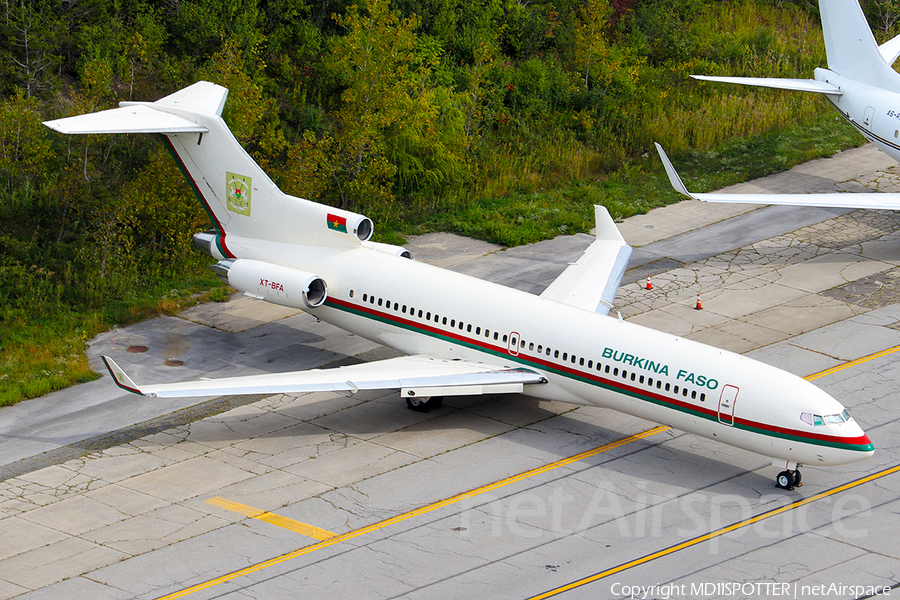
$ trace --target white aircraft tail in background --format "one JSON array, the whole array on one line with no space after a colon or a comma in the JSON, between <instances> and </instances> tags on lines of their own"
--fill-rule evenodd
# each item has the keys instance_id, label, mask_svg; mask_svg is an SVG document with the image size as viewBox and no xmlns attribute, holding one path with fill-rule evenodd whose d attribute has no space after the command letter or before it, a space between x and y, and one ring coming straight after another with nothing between
<instances>
[{"instance_id":1,"label":"white aircraft tail in background","mask_svg":"<svg viewBox=\"0 0 900 600\"><path fill-rule=\"evenodd\" d=\"M150 398L398 389L411 409L439 408L443 396L520 393L539 398L612 408L767 456L780 467L777 484L788 489L800 482L799 464L834 465L862 460L874 452L871 441L838 401L802 378L752 359L607 316L631 253L605 207L594 207L598 239L539 296L414 261L405 248L369 242L373 224L367 217L283 194L240 146L220 116L228 90L203 81L153 103L124 103L120 108L46 123L62 133L161 133L213 223L215 230L195 235L195 245L219 261L212 267L236 289L251 297L305 310L317 318L406 354L402 357L339 368L143 385L135 382L110 356L103 360L118 387Z\"/></svg>"},{"instance_id":2,"label":"white aircraft tail in background","mask_svg":"<svg viewBox=\"0 0 900 600\"><path fill-rule=\"evenodd\" d=\"M828 64L828 68L816 68L813 79L799 79L728 77L692 75L695 79L709 81L748 85L821 94L865 137L894 159L900 161L900 74L891 67L900 54L900 36L878 46L857 0L820 0L819 4ZM682 187L679 192L703 201L885 209L900 210L900 194L855 193L837 194L694 194ZM674 170L667 165L670 176Z\"/></svg>"}]
</instances>

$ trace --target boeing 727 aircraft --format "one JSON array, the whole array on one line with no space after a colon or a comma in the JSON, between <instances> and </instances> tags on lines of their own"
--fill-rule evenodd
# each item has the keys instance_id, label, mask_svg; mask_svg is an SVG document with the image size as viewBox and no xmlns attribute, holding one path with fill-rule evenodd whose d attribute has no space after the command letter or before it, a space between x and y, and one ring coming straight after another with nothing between
<instances>
[{"instance_id":1,"label":"boeing 727 aircraft","mask_svg":"<svg viewBox=\"0 0 900 600\"><path fill-rule=\"evenodd\" d=\"M868 458L874 451L872 442L837 400L799 377L748 358L607 316L631 253L605 208L596 206L597 239L577 262L571 265L539 296L416 262L404 248L369 242L374 227L368 217L283 194L241 147L221 117L228 90L209 82L201 82L152 103L123 102L115 109L48 122L50 128L68 134L160 133L215 227L194 237L195 244L219 262L212 267L234 288L254 298L304 310L322 320L407 354L398 358L338 368L186 382L138 385L110 357L103 358L115 382L127 391L152 397L170 397L398 389L410 407L437 406L443 396L509 393L611 408L770 457L781 469L776 484L789 489L800 483L799 465L839 465Z\"/></svg>"},{"instance_id":2,"label":"boeing 727 aircraft","mask_svg":"<svg viewBox=\"0 0 900 600\"><path fill-rule=\"evenodd\" d=\"M700 80L757 86L821 94L865 137L894 159L900 161L900 74L891 67L900 54L900 36L878 46L857 0L818 0L829 68L816 68L813 79L800 79L692 76ZM782 194L694 194L681 187L680 192L699 200L714 202L793 205L900 210L900 194L866 193Z\"/></svg>"}]
</instances>

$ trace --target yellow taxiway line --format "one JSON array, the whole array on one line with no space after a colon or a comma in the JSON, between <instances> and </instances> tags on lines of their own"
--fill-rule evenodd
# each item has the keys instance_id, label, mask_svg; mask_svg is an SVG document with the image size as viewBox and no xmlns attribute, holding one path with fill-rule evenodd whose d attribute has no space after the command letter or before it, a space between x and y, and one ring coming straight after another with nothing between
<instances>
[{"instance_id":1,"label":"yellow taxiway line","mask_svg":"<svg viewBox=\"0 0 900 600\"><path fill-rule=\"evenodd\" d=\"M296 532L321 541L335 537L337 534L308 524L232 501L219 497L213 497L204 502L227 510Z\"/></svg>"},{"instance_id":2,"label":"yellow taxiway line","mask_svg":"<svg viewBox=\"0 0 900 600\"><path fill-rule=\"evenodd\" d=\"M192 594L310 553L384 528L389 526L461 501L564 466L670 429L666 426L658 426L646 431L621 439L602 446L513 476L396 516L386 520L347 533L334 536L314 544L196 585L160 598L158 600L172 600Z\"/></svg>"},{"instance_id":3,"label":"yellow taxiway line","mask_svg":"<svg viewBox=\"0 0 900 600\"><path fill-rule=\"evenodd\" d=\"M896 346L891 348L839 365L812 375L805 377L806 380L811 381L851 367L891 354L900 350L900 346Z\"/></svg>"},{"instance_id":4,"label":"yellow taxiway line","mask_svg":"<svg viewBox=\"0 0 900 600\"><path fill-rule=\"evenodd\" d=\"M157 600L174 600L270 567L329 546L379 530L383 528L527 478L570 464L629 443L671 429L665 425L654 428L561 460L414 510L366 527L343 534L325 538L320 542L162 597ZM780 508L758 516L752 519L688 541L628 563L611 570L551 591L530 600L547 597L590 582L631 567L653 559L701 542L746 525L775 515L849 488L900 470L900 465L887 472L881 472L845 485ZM810 381L892 353L900 350L900 345L805 377L803 378ZM262 514L272 514L246 507L255 513L246 515L255 518ZM326 531L295 521L298 525L324 532ZM223 504L210 502L224 508ZM223 503L230 502L222 499ZM238 503L229 503L233 506Z\"/></svg>"},{"instance_id":5,"label":"yellow taxiway line","mask_svg":"<svg viewBox=\"0 0 900 600\"><path fill-rule=\"evenodd\" d=\"M669 547L621 564L617 566L532 597L527 600L542 600L602 579L609 576L646 563L753 524L795 509L819 500L900 471L900 464L803 499L798 500L788 505L782 506L716 530L679 543Z\"/></svg>"}]
</instances>

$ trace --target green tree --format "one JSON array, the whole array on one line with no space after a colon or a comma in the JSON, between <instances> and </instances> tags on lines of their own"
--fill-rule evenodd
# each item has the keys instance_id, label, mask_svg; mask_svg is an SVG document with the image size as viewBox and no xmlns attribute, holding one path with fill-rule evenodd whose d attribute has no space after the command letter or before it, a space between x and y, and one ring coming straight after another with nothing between
<instances>
[{"instance_id":1,"label":"green tree","mask_svg":"<svg viewBox=\"0 0 900 600\"><path fill-rule=\"evenodd\" d=\"M42 124L40 103L33 97L26 97L26 92L20 87L14 96L6 100L0 101L0 177L3 181L7 198L11 195L15 189L28 185L34 187L49 177L52 152L48 131Z\"/></svg>"}]
</instances>

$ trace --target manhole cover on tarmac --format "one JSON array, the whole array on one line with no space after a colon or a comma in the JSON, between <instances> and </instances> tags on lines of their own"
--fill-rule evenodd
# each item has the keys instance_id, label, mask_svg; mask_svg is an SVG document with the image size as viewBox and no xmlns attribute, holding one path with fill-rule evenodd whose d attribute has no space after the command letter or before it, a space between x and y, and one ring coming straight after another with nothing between
<instances>
[{"instance_id":1,"label":"manhole cover on tarmac","mask_svg":"<svg viewBox=\"0 0 900 600\"><path fill-rule=\"evenodd\" d=\"M172 367L179 367L184 365L184 361L175 359L168 359L164 361L164 365Z\"/></svg>"},{"instance_id":2,"label":"manhole cover on tarmac","mask_svg":"<svg viewBox=\"0 0 900 600\"><path fill-rule=\"evenodd\" d=\"M132 353L141 353L146 352L150 349L146 346L142 345L134 345L126 347L126 351Z\"/></svg>"}]
</instances>

